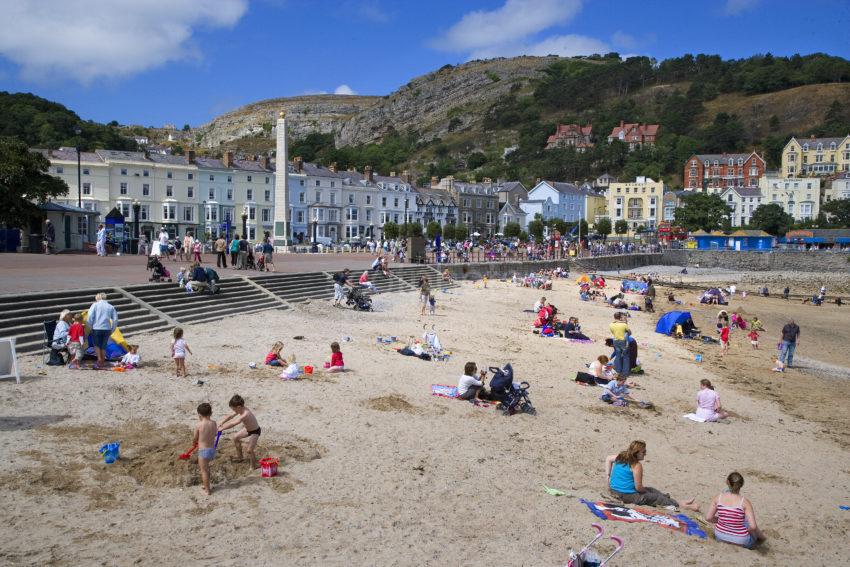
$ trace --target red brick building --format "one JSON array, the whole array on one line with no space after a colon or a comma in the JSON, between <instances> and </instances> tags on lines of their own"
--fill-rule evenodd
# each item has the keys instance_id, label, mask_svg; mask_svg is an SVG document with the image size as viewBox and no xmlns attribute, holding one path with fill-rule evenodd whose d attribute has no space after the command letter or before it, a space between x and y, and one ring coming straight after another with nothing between
<instances>
[{"instance_id":1,"label":"red brick building","mask_svg":"<svg viewBox=\"0 0 850 567\"><path fill-rule=\"evenodd\" d=\"M573 147L578 151L582 152L594 145L591 138L592 134L592 125L590 124L583 126L576 124L558 124L555 134L548 136L546 149Z\"/></svg>"},{"instance_id":2,"label":"red brick building","mask_svg":"<svg viewBox=\"0 0 850 567\"><path fill-rule=\"evenodd\" d=\"M758 178L764 175L766 166L765 160L757 153L753 152L748 154L744 153L728 154L697 154L688 159L684 167L683 182L685 190L698 190L710 193L720 193L730 188L758 187Z\"/></svg>"},{"instance_id":3,"label":"red brick building","mask_svg":"<svg viewBox=\"0 0 850 567\"><path fill-rule=\"evenodd\" d=\"M608 137L608 143L617 140L628 144L631 151L644 145L654 146L661 125L654 124L624 123L622 120L619 125L614 127Z\"/></svg>"}]
</instances>

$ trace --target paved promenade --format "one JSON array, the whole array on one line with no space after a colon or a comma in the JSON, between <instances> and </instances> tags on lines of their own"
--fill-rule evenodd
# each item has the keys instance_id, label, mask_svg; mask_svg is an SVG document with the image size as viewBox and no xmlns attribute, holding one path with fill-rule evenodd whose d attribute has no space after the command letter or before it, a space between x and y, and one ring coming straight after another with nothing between
<instances>
[{"instance_id":1,"label":"paved promenade","mask_svg":"<svg viewBox=\"0 0 850 567\"><path fill-rule=\"evenodd\" d=\"M103 258L92 255L74 255L68 254L52 255L0 253L0 294L9 294L27 292L119 286L147 283L149 278L145 256L110 256ZM333 271L348 267L354 271L368 268L373 260L372 255L367 254L275 254L276 271L281 272ZM258 271L240 271L229 269L216 269L221 277L246 274L257 275ZM175 275L178 267L190 263L166 261L166 265ZM215 256L207 253L204 257L205 265L215 266Z\"/></svg>"}]
</instances>

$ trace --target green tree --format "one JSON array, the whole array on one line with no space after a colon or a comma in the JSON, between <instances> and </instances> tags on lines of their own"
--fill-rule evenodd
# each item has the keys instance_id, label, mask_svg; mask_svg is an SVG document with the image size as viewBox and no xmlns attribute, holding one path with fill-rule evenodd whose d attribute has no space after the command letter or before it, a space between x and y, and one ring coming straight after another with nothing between
<instances>
[{"instance_id":1,"label":"green tree","mask_svg":"<svg viewBox=\"0 0 850 567\"><path fill-rule=\"evenodd\" d=\"M784 211L782 207L776 203L771 203L758 206L751 217L749 224L750 227L762 230L774 236L782 236L790 230L793 224L794 220L792 216Z\"/></svg>"},{"instance_id":2,"label":"green tree","mask_svg":"<svg viewBox=\"0 0 850 567\"><path fill-rule=\"evenodd\" d=\"M561 235L565 235L569 232L571 228L570 224L565 221L561 219L552 219L549 224L550 228L558 231Z\"/></svg>"},{"instance_id":3,"label":"green tree","mask_svg":"<svg viewBox=\"0 0 850 567\"><path fill-rule=\"evenodd\" d=\"M400 233L399 229L399 225L393 222L388 222L383 225L383 234L384 238L390 239L394 239L398 237Z\"/></svg>"},{"instance_id":4,"label":"green tree","mask_svg":"<svg viewBox=\"0 0 850 567\"><path fill-rule=\"evenodd\" d=\"M621 219L616 222L614 226L614 230L616 234L621 235L628 233L628 224L626 220Z\"/></svg>"},{"instance_id":5,"label":"green tree","mask_svg":"<svg viewBox=\"0 0 850 567\"><path fill-rule=\"evenodd\" d=\"M462 224L457 224L454 229L455 231L455 240L463 240L467 238L469 234L469 229L466 225Z\"/></svg>"},{"instance_id":6,"label":"green tree","mask_svg":"<svg viewBox=\"0 0 850 567\"><path fill-rule=\"evenodd\" d=\"M695 193L688 196L683 205L675 210L675 223L691 231L701 230L710 231L719 229L729 216L729 208L717 194Z\"/></svg>"},{"instance_id":7,"label":"green tree","mask_svg":"<svg viewBox=\"0 0 850 567\"><path fill-rule=\"evenodd\" d=\"M843 227L850 227L850 199L840 199L838 200L831 201L821 206L821 211L826 214L828 222Z\"/></svg>"},{"instance_id":8,"label":"green tree","mask_svg":"<svg viewBox=\"0 0 850 567\"><path fill-rule=\"evenodd\" d=\"M519 236L520 241L523 242L528 242L529 238L529 234L525 231L522 231Z\"/></svg>"},{"instance_id":9,"label":"green tree","mask_svg":"<svg viewBox=\"0 0 850 567\"><path fill-rule=\"evenodd\" d=\"M609 235L612 230L612 224L609 218L602 218L596 222L594 227L596 232L604 237Z\"/></svg>"},{"instance_id":10,"label":"green tree","mask_svg":"<svg viewBox=\"0 0 850 567\"><path fill-rule=\"evenodd\" d=\"M503 231L505 238L515 238L520 236L522 229L519 223L511 222L505 224Z\"/></svg>"},{"instance_id":11,"label":"green tree","mask_svg":"<svg viewBox=\"0 0 850 567\"><path fill-rule=\"evenodd\" d=\"M454 226L450 224L446 224L446 225L442 227L442 237L443 241L455 240L455 233Z\"/></svg>"},{"instance_id":12,"label":"green tree","mask_svg":"<svg viewBox=\"0 0 850 567\"><path fill-rule=\"evenodd\" d=\"M10 227L25 228L30 221L41 216L37 204L43 203L53 197L57 197L67 194L68 188L65 182L47 173L51 162L40 153L31 152L25 142L12 138L0 137L0 223Z\"/></svg>"},{"instance_id":13,"label":"green tree","mask_svg":"<svg viewBox=\"0 0 850 567\"><path fill-rule=\"evenodd\" d=\"M187 123L186 122L183 126L182 131L187 132L191 130L191 126Z\"/></svg>"},{"instance_id":14,"label":"green tree","mask_svg":"<svg viewBox=\"0 0 850 567\"><path fill-rule=\"evenodd\" d=\"M432 221L427 224L426 233L429 240L435 239L437 235L442 235L442 228L440 224L436 221Z\"/></svg>"},{"instance_id":15,"label":"green tree","mask_svg":"<svg viewBox=\"0 0 850 567\"><path fill-rule=\"evenodd\" d=\"M481 152L474 152L468 156L467 161L467 169L473 170L478 168L487 163L487 157Z\"/></svg>"},{"instance_id":16,"label":"green tree","mask_svg":"<svg viewBox=\"0 0 850 567\"><path fill-rule=\"evenodd\" d=\"M543 241L544 224L542 220L536 218L528 223L528 231L531 236L538 242Z\"/></svg>"},{"instance_id":17,"label":"green tree","mask_svg":"<svg viewBox=\"0 0 850 567\"><path fill-rule=\"evenodd\" d=\"M415 222L413 223L405 224L401 225L403 228L403 237L421 237L423 234L423 228L421 224Z\"/></svg>"}]
</instances>

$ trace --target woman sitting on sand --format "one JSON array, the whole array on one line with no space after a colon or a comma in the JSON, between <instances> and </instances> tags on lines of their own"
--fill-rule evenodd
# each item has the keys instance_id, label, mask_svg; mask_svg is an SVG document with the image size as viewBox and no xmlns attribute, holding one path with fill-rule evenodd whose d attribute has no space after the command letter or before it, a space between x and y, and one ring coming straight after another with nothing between
<instances>
[{"instance_id":1,"label":"woman sitting on sand","mask_svg":"<svg viewBox=\"0 0 850 567\"><path fill-rule=\"evenodd\" d=\"M746 497L740 496L740 490L744 483L743 476L736 472L732 472L727 478L728 489L714 497L705 520L715 523L715 538L720 541L737 545L750 549L766 538L757 525L752 504Z\"/></svg>"},{"instance_id":2,"label":"woman sitting on sand","mask_svg":"<svg viewBox=\"0 0 850 567\"><path fill-rule=\"evenodd\" d=\"M669 495L652 488L643 485L643 470L641 461L646 457L646 446L645 442L637 440L632 442L626 450L606 458L606 475L611 493L622 502L629 504L659 506L664 507L669 506L680 507L680 504ZM681 507L694 511L699 511L700 507L694 500L690 499L682 503Z\"/></svg>"},{"instance_id":3,"label":"woman sitting on sand","mask_svg":"<svg viewBox=\"0 0 850 567\"><path fill-rule=\"evenodd\" d=\"M715 422L719 420L728 418L729 414L722 409L719 397L709 379L702 379L700 382L700 389L696 397L697 403L696 415L708 422Z\"/></svg>"},{"instance_id":4,"label":"woman sitting on sand","mask_svg":"<svg viewBox=\"0 0 850 567\"><path fill-rule=\"evenodd\" d=\"M590 340L590 338L582 333L578 318L576 317L570 317L566 325L565 330L567 339L582 340Z\"/></svg>"}]
</instances>

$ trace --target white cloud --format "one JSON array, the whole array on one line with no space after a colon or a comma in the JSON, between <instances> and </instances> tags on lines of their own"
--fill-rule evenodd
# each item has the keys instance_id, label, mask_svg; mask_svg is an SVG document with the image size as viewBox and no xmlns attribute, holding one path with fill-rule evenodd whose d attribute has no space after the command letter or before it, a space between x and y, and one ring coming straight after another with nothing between
<instances>
[{"instance_id":1,"label":"white cloud","mask_svg":"<svg viewBox=\"0 0 850 567\"><path fill-rule=\"evenodd\" d=\"M194 29L200 27L230 27L236 24L247 10L249 0L89 0L84 2L61 0L20 0L4 5L4 18L0 22L0 54L19 66L23 79L37 81L55 77L72 79L86 84L98 79L126 77L151 69L171 61L201 58L201 53L191 40Z\"/></svg>"},{"instance_id":2,"label":"white cloud","mask_svg":"<svg viewBox=\"0 0 850 567\"><path fill-rule=\"evenodd\" d=\"M727 0L724 9L725 13L731 15L736 15L752 8L758 4L760 0Z\"/></svg>"},{"instance_id":3,"label":"white cloud","mask_svg":"<svg viewBox=\"0 0 850 567\"><path fill-rule=\"evenodd\" d=\"M359 1L354 7L355 13L360 17L366 20L374 23L383 24L389 22L391 18L378 1L373 0L371 1Z\"/></svg>"},{"instance_id":4,"label":"white cloud","mask_svg":"<svg viewBox=\"0 0 850 567\"><path fill-rule=\"evenodd\" d=\"M569 57L578 55L603 54L613 51L608 45L601 41L587 36L570 34L549 37L537 42L502 44L485 49L473 51L470 55L470 59L485 59L497 57L511 57L521 55L541 56L552 55L558 55L564 57Z\"/></svg>"},{"instance_id":5,"label":"white cloud","mask_svg":"<svg viewBox=\"0 0 850 567\"><path fill-rule=\"evenodd\" d=\"M357 94L351 87L346 84L341 84L335 89L334 94L339 95L353 95Z\"/></svg>"},{"instance_id":6,"label":"white cloud","mask_svg":"<svg viewBox=\"0 0 850 567\"><path fill-rule=\"evenodd\" d=\"M474 11L466 14L443 34L430 42L431 47L444 51L459 52L497 52L500 45L515 44L552 26L568 22L581 10L582 0L507 0L503 6L491 11Z\"/></svg>"},{"instance_id":7,"label":"white cloud","mask_svg":"<svg viewBox=\"0 0 850 567\"><path fill-rule=\"evenodd\" d=\"M615 46L628 49L635 49L637 45L637 39L631 35L621 31L616 31L612 36L611 40Z\"/></svg>"}]
</instances>

